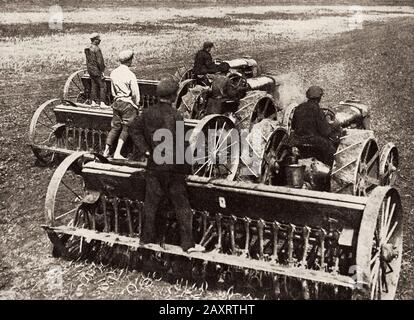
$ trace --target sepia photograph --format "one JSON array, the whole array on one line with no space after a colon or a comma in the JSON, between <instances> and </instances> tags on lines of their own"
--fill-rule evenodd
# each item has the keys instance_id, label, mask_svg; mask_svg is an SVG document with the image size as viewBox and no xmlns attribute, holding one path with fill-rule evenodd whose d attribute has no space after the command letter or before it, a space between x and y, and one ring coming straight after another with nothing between
<instances>
[{"instance_id":1,"label":"sepia photograph","mask_svg":"<svg viewBox=\"0 0 414 320\"><path fill-rule=\"evenodd\" d=\"M177 315L189 318L204 315L257 315L260 300L414 300L414 161L414 52L414 0L38 0L0 0L0 300L144 300L151 303L158 318Z\"/></svg>"}]
</instances>

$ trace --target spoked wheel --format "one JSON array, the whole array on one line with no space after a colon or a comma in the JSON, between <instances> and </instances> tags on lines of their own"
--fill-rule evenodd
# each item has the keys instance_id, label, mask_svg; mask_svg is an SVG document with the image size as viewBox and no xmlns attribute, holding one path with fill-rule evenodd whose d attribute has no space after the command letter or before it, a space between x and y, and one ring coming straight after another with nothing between
<instances>
[{"instance_id":1,"label":"spoked wheel","mask_svg":"<svg viewBox=\"0 0 414 320\"><path fill-rule=\"evenodd\" d=\"M83 177L81 176L82 165L89 161L102 161L102 156L94 157L94 155L87 152L76 152L66 157L57 168L53 175L47 190L45 202L45 211L48 223L51 226L70 225L74 223L77 212L86 196ZM91 198L93 195L89 195Z\"/></svg>"},{"instance_id":2,"label":"spoked wheel","mask_svg":"<svg viewBox=\"0 0 414 320\"><path fill-rule=\"evenodd\" d=\"M50 165L54 163L58 156L56 150L53 149L64 147L65 125L57 122L54 112L54 107L62 102L60 99L51 99L42 104L35 112L31 120L29 131L29 142L34 154L43 165Z\"/></svg>"},{"instance_id":3,"label":"spoked wheel","mask_svg":"<svg viewBox=\"0 0 414 320\"><path fill-rule=\"evenodd\" d=\"M255 124L266 118L270 119L275 120L276 114L276 107L273 99L270 95L263 91L256 91L248 91L245 97L242 99L240 101L238 109L234 114L236 121L236 127L240 129L244 129L251 130L254 124Z\"/></svg>"},{"instance_id":4,"label":"spoked wheel","mask_svg":"<svg viewBox=\"0 0 414 320\"><path fill-rule=\"evenodd\" d=\"M336 152L331 172L331 192L350 194L360 196L367 196L374 188L380 184L379 177L379 149L371 131L368 131L355 129L347 131L351 134L342 137Z\"/></svg>"},{"instance_id":5,"label":"spoked wheel","mask_svg":"<svg viewBox=\"0 0 414 320\"><path fill-rule=\"evenodd\" d=\"M176 104L176 108L178 109L180 108L183 101L182 100L183 96L184 96L188 93L189 89L194 87L195 85L196 84L194 79L188 79L181 82L180 81L179 88L177 93ZM187 112L191 114L192 112L193 106L184 106L184 110L185 108Z\"/></svg>"},{"instance_id":6,"label":"spoked wheel","mask_svg":"<svg viewBox=\"0 0 414 320\"><path fill-rule=\"evenodd\" d=\"M190 144L194 153L194 162L192 170L194 175L216 179L221 178L221 179L234 180L239 163L240 149L239 134L230 118L219 115L210 115L205 117L197 124L192 133L190 139Z\"/></svg>"},{"instance_id":7,"label":"spoked wheel","mask_svg":"<svg viewBox=\"0 0 414 320\"><path fill-rule=\"evenodd\" d=\"M87 74L87 70L80 70L71 74L64 85L63 98L64 99L81 103L86 103L89 98L89 94L83 84L82 79L83 75Z\"/></svg>"},{"instance_id":8,"label":"spoked wheel","mask_svg":"<svg viewBox=\"0 0 414 320\"><path fill-rule=\"evenodd\" d=\"M174 77L178 82L182 82L189 79L193 79L194 75L192 70L193 69L187 66L183 66L178 68L174 75Z\"/></svg>"},{"instance_id":9,"label":"spoked wheel","mask_svg":"<svg viewBox=\"0 0 414 320\"><path fill-rule=\"evenodd\" d=\"M289 105L288 105L284 111L283 114L282 125L286 128L288 133L290 133L293 119L294 112L297 106L297 104L293 103Z\"/></svg>"},{"instance_id":10,"label":"spoked wheel","mask_svg":"<svg viewBox=\"0 0 414 320\"><path fill-rule=\"evenodd\" d=\"M69 237L68 236L64 236L60 238L61 242L66 247L65 253L65 257L71 260L76 260L84 258L88 258L92 247L90 242L81 237L77 237L73 236ZM76 211L73 220L69 221L69 225L77 228L90 229L92 228L92 224L90 220L89 207L88 209L87 205L81 204ZM56 252L56 247L53 252L59 256L59 253Z\"/></svg>"},{"instance_id":11,"label":"spoked wheel","mask_svg":"<svg viewBox=\"0 0 414 320\"><path fill-rule=\"evenodd\" d=\"M256 124L260 122L264 119L278 120L277 119L277 109L273 100L269 97L266 97L261 99L256 103L250 121L250 129Z\"/></svg>"},{"instance_id":12,"label":"spoked wheel","mask_svg":"<svg viewBox=\"0 0 414 320\"><path fill-rule=\"evenodd\" d=\"M380 167L379 172L381 179L381 185L393 185L396 181L398 174L399 156L398 151L396 147L393 143L387 143L381 151L380 160Z\"/></svg>"},{"instance_id":13,"label":"spoked wheel","mask_svg":"<svg viewBox=\"0 0 414 320\"><path fill-rule=\"evenodd\" d=\"M356 256L356 265L362 270L357 270L358 281L359 285L365 283L366 294L366 298L378 300L387 300L394 299L397 287L401 267L403 243L403 222L402 217L403 213L400 198L397 191L393 188L379 186L373 191L368 199L368 202L363 214L359 235Z\"/></svg>"},{"instance_id":14,"label":"spoked wheel","mask_svg":"<svg viewBox=\"0 0 414 320\"><path fill-rule=\"evenodd\" d=\"M363 196L367 196L368 192L369 192L379 184L379 152L377 144L374 139L370 139L366 142L361 155L360 153L358 170L356 173L356 182L354 186L354 195Z\"/></svg>"},{"instance_id":15,"label":"spoked wheel","mask_svg":"<svg viewBox=\"0 0 414 320\"><path fill-rule=\"evenodd\" d=\"M206 115L207 110L208 92L206 91L202 91L202 92L195 95L194 96L194 102L192 106L191 107L191 114L190 118L192 119L199 120L203 119Z\"/></svg>"},{"instance_id":16,"label":"spoked wheel","mask_svg":"<svg viewBox=\"0 0 414 320\"><path fill-rule=\"evenodd\" d=\"M280 159L283 147L285 144L288 138L287 130L283 128L277 128L272 134L269 139L265 148L261 164L261 168L260 183L268 185L272 185L274 182L275 172L278 168L278 162Z\"/></svg>"}]
</instances>

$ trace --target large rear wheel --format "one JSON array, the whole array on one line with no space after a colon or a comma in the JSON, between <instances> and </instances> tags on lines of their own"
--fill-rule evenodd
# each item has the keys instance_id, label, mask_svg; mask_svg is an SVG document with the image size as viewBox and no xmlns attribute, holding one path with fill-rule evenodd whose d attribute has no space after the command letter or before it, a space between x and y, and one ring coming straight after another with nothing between
<instances>
[{"instance_id":1,"label":"large rear wheel","mask_svg":"<svg viewBox=\"0 0 414 320\"><path fill-rule=\"evenodd\" d=\"M205 117L197 124L192 133L190 139L190 144L194 153L193 175L216 179L220 178L222 179L233 180L236 176L240 155L239 134L230 118L219 115L210 115Z\"/></svg>"},{"instance_id":2,"label":"large rear wheel","mask_svg":"<svg viewBox=\"0 0 414 320\"><path fill-rule=\"evenodd\" d=\"M55 148L59 148L64 147L64 141L65 125L57 122L54 112L54 107L62 102L60 99L51 99L39 106L32 117L29 129L29 143L34 154L38 160L43 165L52 165L57 159L58 155Z\"/></svg>"},{"instance_id":3,"label":"large rear wheel","mask_svg":"<svg viewBox=\"0 0 414 320\"><path fill-rule=\"evenodd\" d=\"M81 103L85 103L89 100L90 96L90 92L87 92L82 81L82 77L87 74L87 70L78 70L70 75L66 82L64 86L63 95L63 99L68 100L75 102Z\"/></svg>"},{"instance_id":4,"label":"large rear wheel","mask_svg":"<svg viewBox=\"0 0 414 320\"><path fill-rule=\"evenodd\" d=\"M373 300L389 300L394 299L400 274L402 258L403 232L403 213L400 198L396 190L389 187L377 187L368 198L368 202L363 214L358 240L356 260L357 270L357 283L365 288L365 298Z\"/></svg>"}]
</instances>

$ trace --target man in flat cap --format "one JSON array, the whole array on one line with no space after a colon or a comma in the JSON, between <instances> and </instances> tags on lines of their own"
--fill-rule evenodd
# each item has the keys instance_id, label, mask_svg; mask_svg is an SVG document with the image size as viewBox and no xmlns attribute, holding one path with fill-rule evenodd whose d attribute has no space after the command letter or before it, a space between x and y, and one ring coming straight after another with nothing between
<instances>
[{"instance_id":1,"label":"man in flat cap","mask_svg":"<svg viewBox=\"0 0 414 320\"><path fill-rule=\"evenodd\" d=\"M318 86L312 86L307 90L306 95L308 101L302 103L295 109L292 121L292 132L289 144L294 146L311 145L318 151L319 160L331 166L334 160L334 153L337 151L335 146L338 134L341 129L338 122L329 123L324 113L319 104L324 93L322 88Z\"/></svg>"},{"instance_id":2,"label":"man in flat cap","mask_svg":"<svg viewBox=\"0 0 414 320\"><path fill-rule=\"evenodd\" d=\"M161 202L166 197L171 203L176 213L176 217L179 225L180 242L183 250L188 252L205 250L200 246L195 244L192 232L192 213L187 194L185 177L190 171L189 164L176 160L181 157L177 152L182 152L181 156L184 160L185 141L181 141L176 129L178 122L183 122L183 117L172 105L176 98L179 84L172 78L165 78L160 81L156 90L159 102L150 108L144 110L142 114L136 118L130 128L131 137L138 150L148 158L146 177L146 191L143 214L143 226L141 239L142 243L154 243L158 241L157 236L161 231L156 229L155 218ZM164 130L170 132L173 140L167 144L154 138L158 130ZM163 159L158 158L158 150L164 155ZM163 160L171 158L171 163ZM160 151L161 146L165 147Z\"/></svg>"},{"instance_id":3,"label":"man in flat cap","mask_svg":"<svg viewBox=\"0 0 414 320\"><path fill-rule=\"evenodd\" d=\"M92 105L95 106L108 107L105 103L105 99L106 91L104 77L105 64L101 50L99 47L101 40L99 33L93 33L90 37L91 43L89 47L85 49L86 60L87 64L87 70L90 76L91 80L91 95Z\"/></svg>"},{"instance_id":4,"label":"man in flat cap","mask_svg":"<svg viewBox=\"0 0 414 320\"><path fill-rule=\"evenodd\" d=\"M125 159L121 154L122 148L128 136L128 129L140 109L139 105L140 99L140 93L136 76L129 68L131 66L134 55L133 50L126 50L119 53L120 66L115 69L111 72L110 77L112 82L111 86L112 94L114 98L114 102L112 106L113 110L113 117L111 125L111 129L106 140L106 147L103 156L108 157L116 143L116 148L113 157L115 159Z\"/></svg>"},{"instance_id":5,"label":"man in flat cap","mask_svg":"<svg viewBox=\"0 0 414 320\"><path fill-rule=\"evenodd\" d=\"M247 90L246 86L242 81L238 81L240 84L232 83L231 79L227 75L230 69L230 65L226 62L222 62L218 67L220 74L215 75L212 79L211 86L211 91L208 97L207 104L205 112L206 115L213 114L224 114L230 112L236 112L239 105L240 99L244 98L246 94Z\"/></svg>"},{"instance_id":6,"label":"man in flat cap","mask_svg":"<svg viewBox=\"0 0 414 320\"><path fill-rule=\"evenodd\" d=\"M195 78L200 85L209 85L210 83L207 77L207 74L212 74L216 73L220 71L217 66L214 62L211 55L211 51L214 46L212 42L207 41L203 43L203 48L196 53L194 61L193 71Z\"/></svg>"}]
</instances>

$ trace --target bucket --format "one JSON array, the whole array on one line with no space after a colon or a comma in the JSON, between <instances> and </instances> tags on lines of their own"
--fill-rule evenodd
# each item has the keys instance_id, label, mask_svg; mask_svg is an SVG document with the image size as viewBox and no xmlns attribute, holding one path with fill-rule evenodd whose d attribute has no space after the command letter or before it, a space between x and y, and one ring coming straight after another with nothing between
<instances>
[{"instance_id":1,"label":"bucket","mask_svg":"<svg viewBox=\"0 0 414 320\"><path fill-rule=\"evenodd\" d=\"M304 175L306 166L304 165L296 164L286 165L285 168L286 178L287 182L287 186L295 188L302 188L302 187L304 183Z\"/></svg>"}]
</instances>

